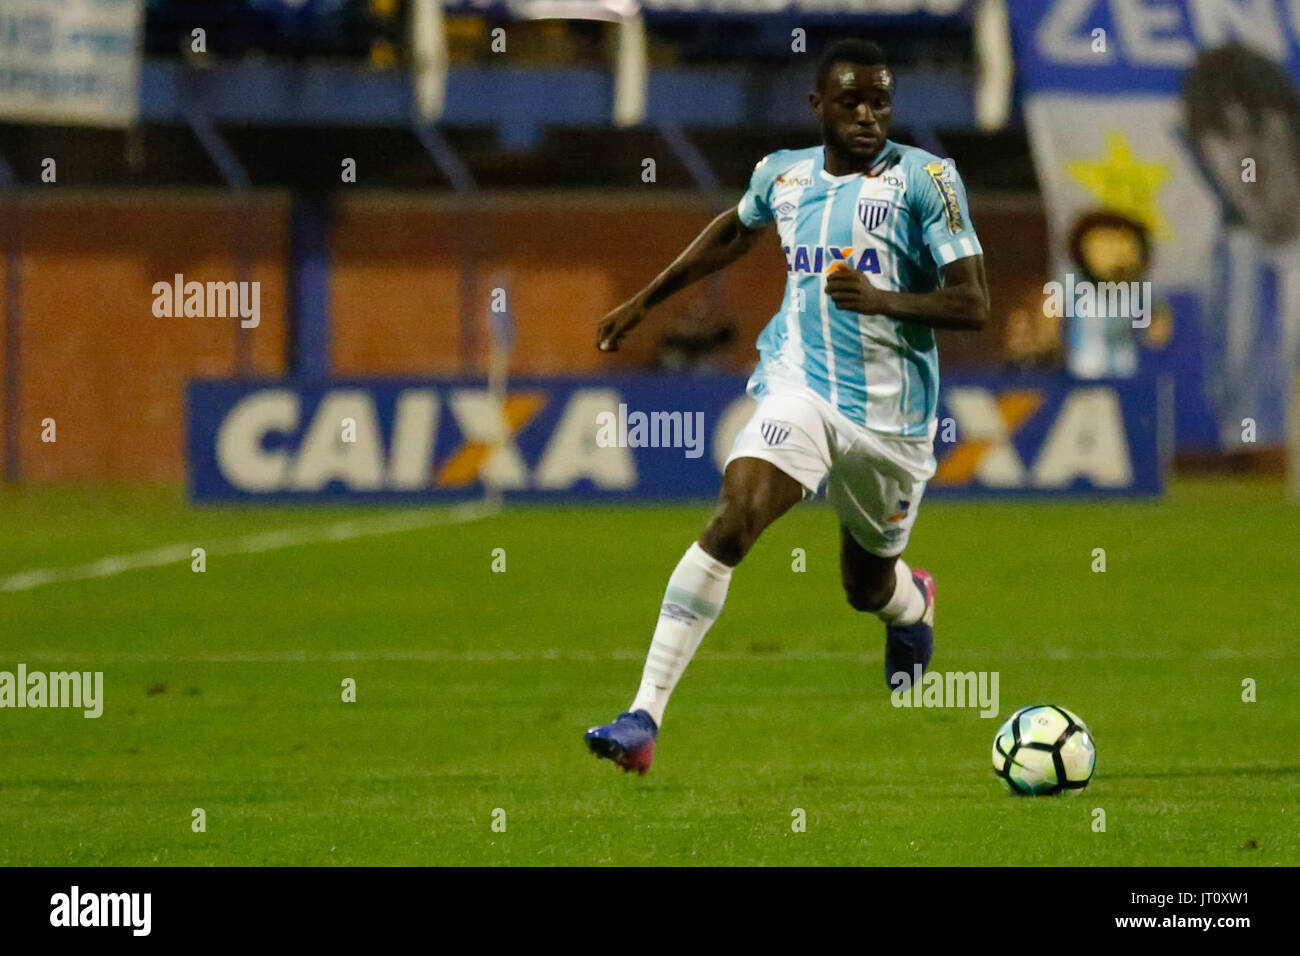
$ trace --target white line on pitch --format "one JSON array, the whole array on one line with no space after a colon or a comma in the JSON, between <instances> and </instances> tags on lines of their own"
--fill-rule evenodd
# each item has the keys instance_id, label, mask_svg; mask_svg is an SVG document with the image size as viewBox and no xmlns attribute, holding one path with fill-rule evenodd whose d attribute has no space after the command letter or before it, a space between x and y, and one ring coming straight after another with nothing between
<instances>
[{"instance_id":1,"label":"white line on pitch","mask_svg":"<svg viewBox=\"0 0 1300 956\"><path fill-rule=\"evenodd\" d=\"M628 647L605 650L563 649L540 649L518 650L507 648L446 650L430 649L316 650L293 649L169 654L165 652L145 653L103 653L92 651L39 651L28 654L28 660L112 664L313 664L345 662L486 663L528 663L549 662L594 663L643 660L645 649ZM881 660L881 651L828 650L815 648L796 648L770 651L720 650L702 652L700 659L721 662L822 662L839 661L869 664ZM1182 651L1154 647L1142 653L1103 652L1093 649L1070 653L1057 649L1040 652L1017 652L1017 660L1094 660L1120 658L1127 660L1216 660L1243 656L1237 649L1222 648ZM955 661L950 669L963 670Z\"/></svg>"},{"instance_id":2,"label":"white line on pitch","mask_svg":"<svg viewBox=\"0 0 1300 956\"><path fill-rule=\"evenodd\" d=\"M469 522L499 512L499 505L476 501L456 505L446 510L403 513L342 521L327 525L251 533L227 543L219 543L206 548L209 555L253 554L309 544L345 541L441 525ZM70 567L40 568L16 573L0 579L0 592L24 591L47 584L109 577L129 571L189 561L194 544L176 544L120 555L110 555L89 563Z\"/></svg>"}]
</instances>

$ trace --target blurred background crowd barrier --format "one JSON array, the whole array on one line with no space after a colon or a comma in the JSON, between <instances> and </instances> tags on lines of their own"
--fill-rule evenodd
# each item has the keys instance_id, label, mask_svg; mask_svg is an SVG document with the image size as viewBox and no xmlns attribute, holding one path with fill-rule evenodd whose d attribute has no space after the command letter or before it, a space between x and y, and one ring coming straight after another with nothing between
<instances>
[{"instance_id":1,"label":"blurred background crowd barrier","mask_svg":"<svg viewBox=\"0 0 1300 956\"><path fill-rule=\"evenodd\" d=\"M544 390L547 376L598 376L613 384L644 372L732 381L754 363L753 339L779 303L786 268L775 244L661 306L659 320L614 357L594 351L595 321L653 277L718 211L735 202L763 154L820 141L806 98L816 55L833 36L867 35L889 51L899 77L894 138L954 159L967 184L987 261L996 316L983 333L940 336L945 371L957 370L951 415L965 430L947 477L993 488L1029 487L988 449L1015 449L1028 476L1054 443L1055 418L1082 403L1069 454L1111 456L1098 474L1037 481L1042 487L1151 492L1168 466L1282 469L1300 324L1299 24L1287 0L643 0L0 0L0 347L5 481L140 479L221 485L231 475L218 454L225 390L189 392L207 404L187 418L187 386L198 380L228 380L233 404L253 386L302 386L303 411L279 431L298 444L325 382L472 380L489 372L494 314L510 340L509 373ZM156 314L156 285L182 281L259 283L258 323ZM1047 282L1151 282L1142 319L1097 308L1064 318L1045 307ZM526 437L520 417L521 454L538 468L553 435ZM393 394L374 392L379 429L392 428ZM343 469L333 490L361 490ZM57 421L58 442L42 437L45 420Z\"/></svg>"}]
</instances>

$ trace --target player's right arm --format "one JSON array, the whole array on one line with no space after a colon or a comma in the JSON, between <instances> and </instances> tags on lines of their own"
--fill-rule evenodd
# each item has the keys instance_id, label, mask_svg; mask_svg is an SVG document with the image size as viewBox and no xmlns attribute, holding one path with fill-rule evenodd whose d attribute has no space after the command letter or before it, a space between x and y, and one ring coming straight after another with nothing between
<instances>
[{"instance_id":1,"label":"player's right arm","mask_svg":"<svg viewBox=\"0 0 1300 956\"><path fill-rule=\"evenodd\" d=\"M765 156L756 166L748 189L737 206L717 216L683 252L643 290L610 312L600 321L597 347L603 351L616 351L620 340L639 324L648 310L673 294L704 277L733 263L752 248L761 232L775 221L767 200L778 164L769 164Z\"/></svg>"},{"instance_id":2,"label":"player's right arm","mask_svg":"<svg viewBox=\"0 0 1300 956\"><path fill-rule=\"evenodd\" d=\"M736 206L715 218L685 250L644 289L609 313L600 322L597 347L603 351L616 351L620 340L639 324L648 310L678 291L737 260L752 248L761 230L754 230L745 225L739 217Z\"/></svg>"}]
</instances>

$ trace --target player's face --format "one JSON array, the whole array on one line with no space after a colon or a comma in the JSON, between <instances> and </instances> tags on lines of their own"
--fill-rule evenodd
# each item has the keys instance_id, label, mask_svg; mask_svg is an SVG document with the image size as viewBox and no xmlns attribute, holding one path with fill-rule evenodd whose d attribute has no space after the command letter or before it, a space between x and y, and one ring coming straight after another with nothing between
<instances>
[{"instance_id":1,"label":"player's face","mask_svg":"<svg viewBox=\"0 0 1300 956\"><path fill-rule=\"evenodd\" d=\"M822 80L820 88L810 96L810 101L821 122L825 145L850 161L864 162L873 159L883 147L892 119L894 81L892 72L883 65L870 66L848 63L836 63Z\"/></svg>"}]
</instances>

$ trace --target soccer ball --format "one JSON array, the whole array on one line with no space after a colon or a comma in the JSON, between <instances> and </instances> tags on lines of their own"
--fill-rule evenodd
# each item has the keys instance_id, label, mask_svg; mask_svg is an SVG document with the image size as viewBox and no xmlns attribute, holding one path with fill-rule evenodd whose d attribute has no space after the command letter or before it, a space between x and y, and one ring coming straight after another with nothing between
<instances>
[{"instance_id":1,"label":"soccer ball","mask_svg":"<svg viewBox=\"0 0 1300 956\"><path fill-rule=\"evenodd\" d=\"M992 760L995 773L1005 781L1014 795L1043 795L1082 790L1090 781L1095 765L1095 746L1089 729L1079 717L1067 709L1054 705L1033 705L1016 710L998 731L993 742Z\"/></svg>"}]
</instances>

